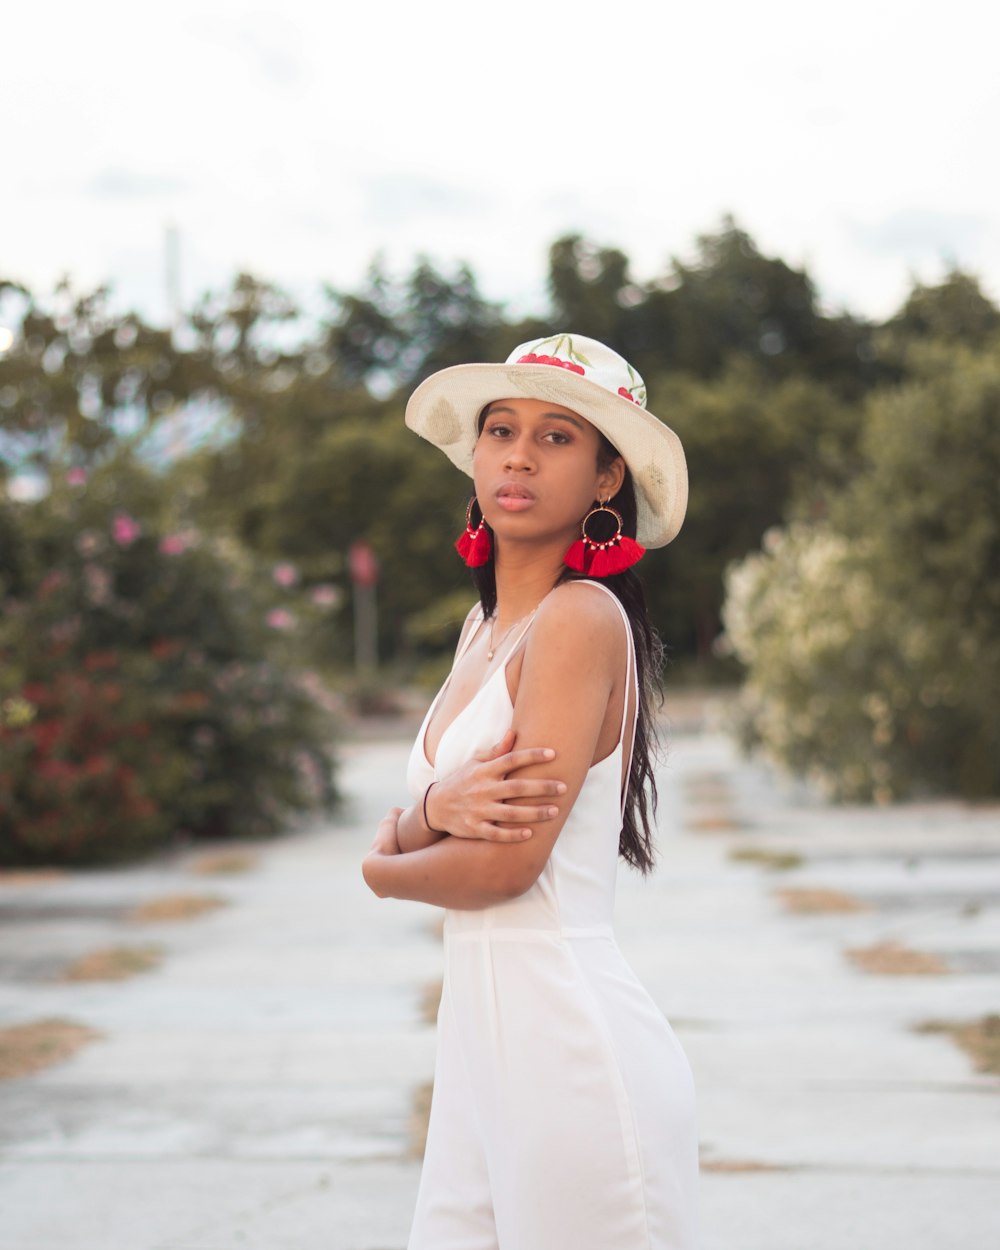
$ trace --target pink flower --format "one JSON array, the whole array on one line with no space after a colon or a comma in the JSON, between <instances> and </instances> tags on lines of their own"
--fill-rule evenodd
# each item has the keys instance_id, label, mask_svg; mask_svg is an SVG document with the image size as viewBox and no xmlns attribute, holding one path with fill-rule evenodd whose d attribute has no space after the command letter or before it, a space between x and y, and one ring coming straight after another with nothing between
<instances>
[{"instance_id":1,"label":"pink flower","mask_svg":"<svg viewBox=\"0 0 1000 1250\"><path fill-rule=\"evenodd\" d=\"M269 611L265 619L268 626L274 629L288 629L294 626L295 620L291 613L281 608Z\"/></svg>"},{"instance_id":2,"label":"pink flower","mask_svg":"<svg viewBox=\"0 0 1000 1250\"><path fill-rule=\"evenodd\" d=\"M129 546L134 542L141 532L141 525L126 513L119 512L115 515L112 526L112 537L119 546Z\"/></svg>"},{"instance_id":3,"label":"pink flower","mask_svg":"<svg viewBox=\"0 0 1000 1250\"><path fill-rule=\"evenodd\" d=\"M163 536L159 544L159 551L163 554L171 556L182 554L187 549L187 542L183 535L177 534Z\"/></svg>"},{"instance_id":4,"label":"pink flower","mask_svg":"<svg viewBox=\"0 0 1000 1250\"><path fill-rule=\"evenodd\" d=\"M340 598L340 595L337 587L327 584L322 584L314 587L310 594L311 601L318 606L323 607L331 607L337 604Z\"/></svg>"},{"instance_id":5,"label":"pink flower","mask_svg":"<svg viewBox=\"0 0 1000 1250\"><path fill-rule=\"evenodd\" d=\"M87 480L87 471L80 467L73 467L66 474L66 483L71 486L81 486L85 484Z\"/></svg>"},{"instance_id":6,"label":"pink flower","mask_svg":"<svg viewBox=\"0 0 1000 1250\"><path fill-rule=\"evenodd\" d=\"M275 583L284 587L289 587L297 583L298 579L298 573L294 565L287 563L280 563L273 568L273 579Z\"/></svg>"}]
</instances>

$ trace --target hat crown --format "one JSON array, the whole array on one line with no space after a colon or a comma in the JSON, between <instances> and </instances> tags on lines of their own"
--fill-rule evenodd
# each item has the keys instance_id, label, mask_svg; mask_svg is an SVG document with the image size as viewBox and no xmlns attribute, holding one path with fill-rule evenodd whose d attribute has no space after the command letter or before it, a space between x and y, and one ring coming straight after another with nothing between
<instances>
[{"instance_id":1,"label":"hat crown","mask_svg":"<svg viewBox=\"0 0 1000 1250\"><path fill-rule=\"evenodd\" d=\"M564 369L584 377L613 394L629 400L642 408L646 408L646 388L642 377L622 356L601 342L582 335L561 333L523 343L515 348L505 363L509 365L527 364L551 366Z\"/></svg>"}]
</instances>

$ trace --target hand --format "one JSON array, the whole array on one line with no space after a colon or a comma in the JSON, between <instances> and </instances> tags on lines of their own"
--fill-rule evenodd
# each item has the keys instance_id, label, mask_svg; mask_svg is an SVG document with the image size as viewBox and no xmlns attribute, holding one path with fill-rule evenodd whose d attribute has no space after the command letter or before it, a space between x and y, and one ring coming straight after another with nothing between
<instances>
[{"instance_id":1,"label":"hand","mask_svg":"<svg viewBox=\"0 0 1000 1250\"><path fill-rule=\"evenodd\" d=\"M564 794L567 788L562 781L541 779L509 779L508 774L527 765L551 761L556 755L551 748L528 748L513 750L516 735L511 728L496 745L482 752L447 777L435 783L427 796L427 814L429 823L435 830L447 830L452 836L503 842L519 842L532 835L531 825L552 819L558 814L558 807L550 803L533 806L511 806L506 800L523 797L542 798Z\"/></svg>"},{"instance_id":2,"label":"hand","mask_svg":"<svg viewBox=\"0 0 1000 1250\"><path fill-rule=\"evenodd\" d=\"M397 835L397 829L398 821L403 809L396 807L390 809L378 826L375 837L370 851L378 854L395 855L401 853Z\"/></svg>"}]
</instances>

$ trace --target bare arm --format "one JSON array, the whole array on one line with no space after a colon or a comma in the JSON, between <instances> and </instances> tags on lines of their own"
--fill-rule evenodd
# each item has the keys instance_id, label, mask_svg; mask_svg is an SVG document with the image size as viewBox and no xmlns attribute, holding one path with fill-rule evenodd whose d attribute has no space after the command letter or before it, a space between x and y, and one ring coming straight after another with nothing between
<instances>
[{"instance_id":1,"label":"bare arm","mask_svg":"<svg viewBox=\"0 0 1000 1250\"><path fill-rule=\"evenodd\" d=\"M564 793L565 787L560 781L550 778L509 780L510 774L532 763L540 763L554 758L551 749L536 748L514 751L515 733L510 729L493 748L478 754L464 766L448 776L433 783L426 797L403 811L397 820L396 835L400 852L409 853L429 847L449 836L506 841L520 840L532 836L532 824L552 819L559 809L552 801L516 807L508 802L515 798L553 799ZM456 650L456 659L470 634L477 628L474 607L467 615Z\"/></svg>"},{"instance_id":2,"label":"bare arm","mask_svg":"<svg viewBox=\"0 0 1000 1250\"><path fill-rule=\"evenodd\" d=\"M510 778L511 774L531 764L548 762L555 756L551 748L532 748L513 750L515 735L511 728L495 746L474 756L471 761L445 778L433 783L427 795L426 810L429 823L424 818L425 802L416 803L402 813L396 828L400 851L411 852L429 846L450 834L458 837L505 841L517 841L532 835L533 824L553 819L558 813L558 806L551 800L565 793L565 783L549 777L536 779ZM511 800L533 797L537 801L531 805L513 806Z\"/></svg>"},{"instance_id":3,"label":"bare arm","mask_svg":"<svg viewBox=\"0 0 1000 1250\"><path fill-rule=\"evenodd\" d=\"M506 843L445 837L427 847L403 855L372 851L362 865L366 881L378 896L411 899L446 907L477 909L517 896L530 888L544 866L595 757L615 680L625 680L621 622L616 609L603 595L583 594L568 587L555 590L540 608L526 645L516 699L513 727L519 741L551 742L556 753L554 762L530 764L517 770L518 778L559 780L567 787L556 816L538 825L532 838ZM511 798L511 805L531 804L530 798Z\"/></svg>"}]
</instances>

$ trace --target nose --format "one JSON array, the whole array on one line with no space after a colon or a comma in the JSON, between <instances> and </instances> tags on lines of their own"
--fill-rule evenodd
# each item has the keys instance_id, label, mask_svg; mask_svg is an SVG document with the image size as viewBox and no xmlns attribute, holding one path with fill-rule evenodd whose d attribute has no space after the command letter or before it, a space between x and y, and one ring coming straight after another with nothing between
<instances>
[{"instance_id":1,"label":"nose","mask_svg":"<svg viewBox=\"0 0 1000 1250\"><path fill-rule=\"evenodd\" d=\"M522 433L508 442L505 449L504 466L507 470L520 472L533 471L535 466L530 444L526 434Z\"/></svg>"}]
</instances>

